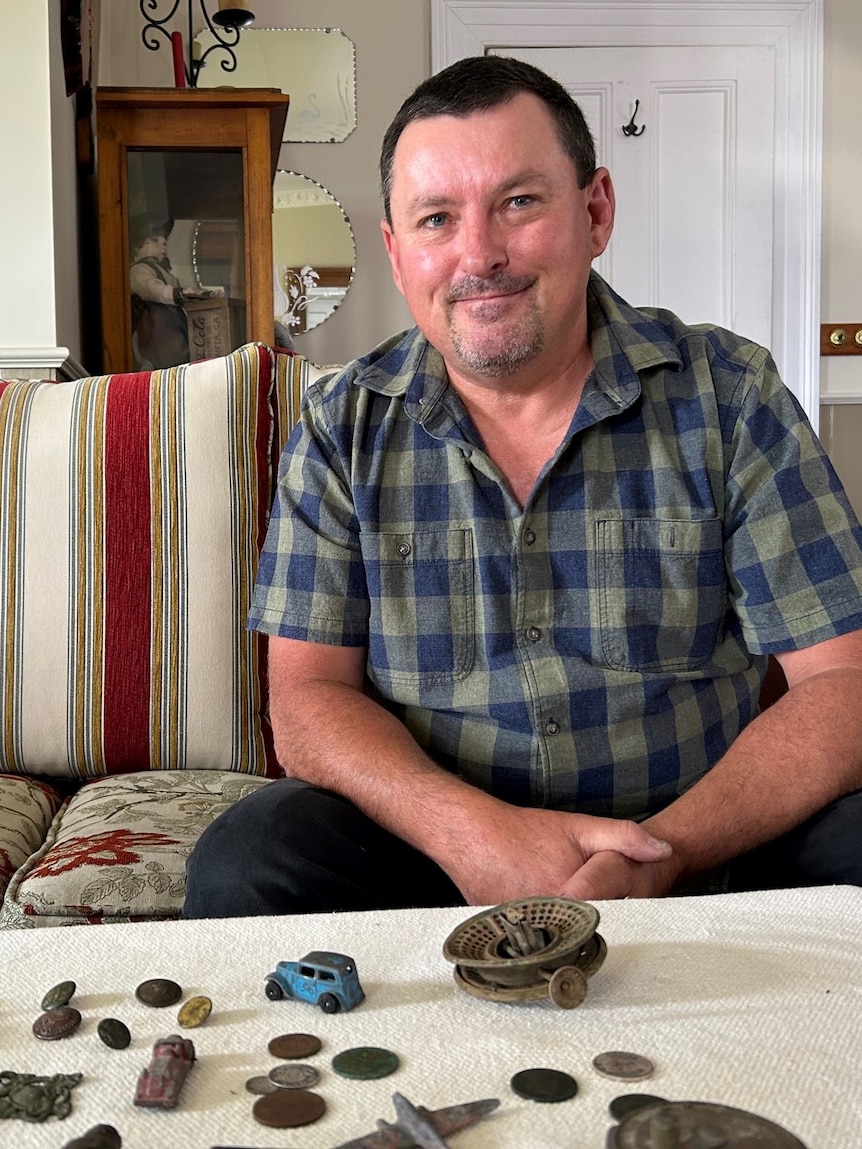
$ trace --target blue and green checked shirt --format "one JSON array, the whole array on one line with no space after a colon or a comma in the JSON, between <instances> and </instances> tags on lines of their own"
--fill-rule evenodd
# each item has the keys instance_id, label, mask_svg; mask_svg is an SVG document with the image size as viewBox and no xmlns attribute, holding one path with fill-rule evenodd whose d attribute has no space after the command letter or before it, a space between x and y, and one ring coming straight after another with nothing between
<instances>
[{"instance_id":1,"label":"blue and green checked shirt","mask_svg":"<svg viewBox=\"0 0 862 1149\"><path fill-rule=\"evenodd\" d=\"M589 321L595 366L565 438L522 510L487 454L447 376L440 356L414 328L308 390L300 420L282 457L277 495L260 565L249 625L264 632L318 643L366 647L369 688L438 763L509 802L640 819L667 804L711 768L754 715L766 654L803 647L862 626L862 533L830 464L766 350L721 329L685 326L670 312L631 309L594 272L589 287Z\"/></svg>"}]
</instances>

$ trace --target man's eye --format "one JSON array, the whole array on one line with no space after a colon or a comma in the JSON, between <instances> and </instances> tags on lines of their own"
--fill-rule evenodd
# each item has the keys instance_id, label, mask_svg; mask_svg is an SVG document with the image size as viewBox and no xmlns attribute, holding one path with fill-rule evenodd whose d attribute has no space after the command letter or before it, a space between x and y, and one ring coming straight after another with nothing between
<instances>
[{"instance_id":1,"label":"man's eye","mask_svg":"<svg viewBox=\"0 0 862 1149\"><path fill-rule=\"evenodd\" d=\"M444 225L449 217L446 214L441 212L425 217L421 222L421 226L433 229L438 229Z\"/></svg>"},{"instance_id":2,"label":"man's eye","mask_svg":"<svg viewBox=\"0 0 862 1149\"><path fill-rule=\"evenodd\" d=\"M521 208L529 206L534 202L534 196L527 194L523 194L510 197L509 204L515 208Z\"/></svg>"}]
</instances>

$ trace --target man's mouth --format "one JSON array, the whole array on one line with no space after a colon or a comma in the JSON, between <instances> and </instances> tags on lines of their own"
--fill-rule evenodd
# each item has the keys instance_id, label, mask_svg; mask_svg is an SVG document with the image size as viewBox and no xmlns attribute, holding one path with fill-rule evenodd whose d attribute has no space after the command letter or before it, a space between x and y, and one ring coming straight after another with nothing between
<instances>
[{"instance_id":1,"label":"man's mouth","mask_svg":"<svg viewBox=\"0 0 862 1149\"><path fill-rule=\"evenodd\" d=\"M526 276L515 277L505 276L487 280L472 278L467 278L452 286L446 296L446 303L451 304L459 302L482 303L493 302L516 295L530 288L535 282L535 278Z\"/></svg>"}]
</instances>

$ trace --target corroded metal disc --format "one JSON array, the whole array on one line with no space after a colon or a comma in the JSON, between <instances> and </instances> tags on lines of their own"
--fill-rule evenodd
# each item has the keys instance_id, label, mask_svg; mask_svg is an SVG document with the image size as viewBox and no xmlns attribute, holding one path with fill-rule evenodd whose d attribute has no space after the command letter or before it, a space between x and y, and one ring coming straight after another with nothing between
<instances>
[{"instance_id":1,"label":"corroded metal disc","mask_svg":"<svg viewBox=\"0 0 862 1149\"><path fill-rule=\"evenodd\" d=\"M806 1149L805 1145L786 1129L756 1114L723 1105L704 1102L677 1101L644 1106L607 1131L606 1149L653 1149L657 1146L696 1146L701 1149Z\"/></svg>"},{"instance_id":2,"label":"corroded metal disc","mask_svg":"<svg viewBox=\"0 0 862 1149\"><path fill-rule=\"evenodd\" d=\"M550 955L562 959L581 948L593 935L599 922L599 912L594 906L568 898L546 897L533 897L508 902L476 914L459 925L444 942L443 953L448 960L463 966L487 970L496 968L546 964ZM529 954L519 954L511 950L506 926L514 919L524 920L536 938L536 943Z\"/></svg>"}]
</instances>

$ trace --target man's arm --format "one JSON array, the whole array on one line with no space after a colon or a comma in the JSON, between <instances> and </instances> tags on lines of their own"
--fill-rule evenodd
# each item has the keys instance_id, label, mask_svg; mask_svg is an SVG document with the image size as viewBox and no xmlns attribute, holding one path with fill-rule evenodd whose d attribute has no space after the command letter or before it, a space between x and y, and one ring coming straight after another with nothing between
<instances>
[{"instance_id":1,"label":"man's arm","mask_svg":"<svg viewBox=\"0 0 862 1149\"><path fill-rule=\"evenodd\" d=\"M674 855L667 862L645 868L613 854L592 858L570 883L567 892L584 899L662 895L678 881L707 871L793 828L835 799L862 787L862 710L857 703L862 693L862 630L799 650L776 655L788 681L789 691L748 726L712 770L675 802L642 824L656 836L671 843Z\"/></svg>"},{"instance_id":2,"label":"man's arm","mask_svg":"<svg viewBox=\"0 0 862 1149\"><path fill-rule=\"evenodd\" d=\"M271 713L277 754L286 774L342 794L376 821L432 858L452 879L470 904L487 905L536 894L560 894L587 857L600 851L615 851L615 855L650 863L669 855L666 845L654 841L648 831L632 822L512 806L487 794L437 766L420 748L401 722L364 693L365 649L316 644L284 638L269 638Z\"/></svg>"}]
</instances>

